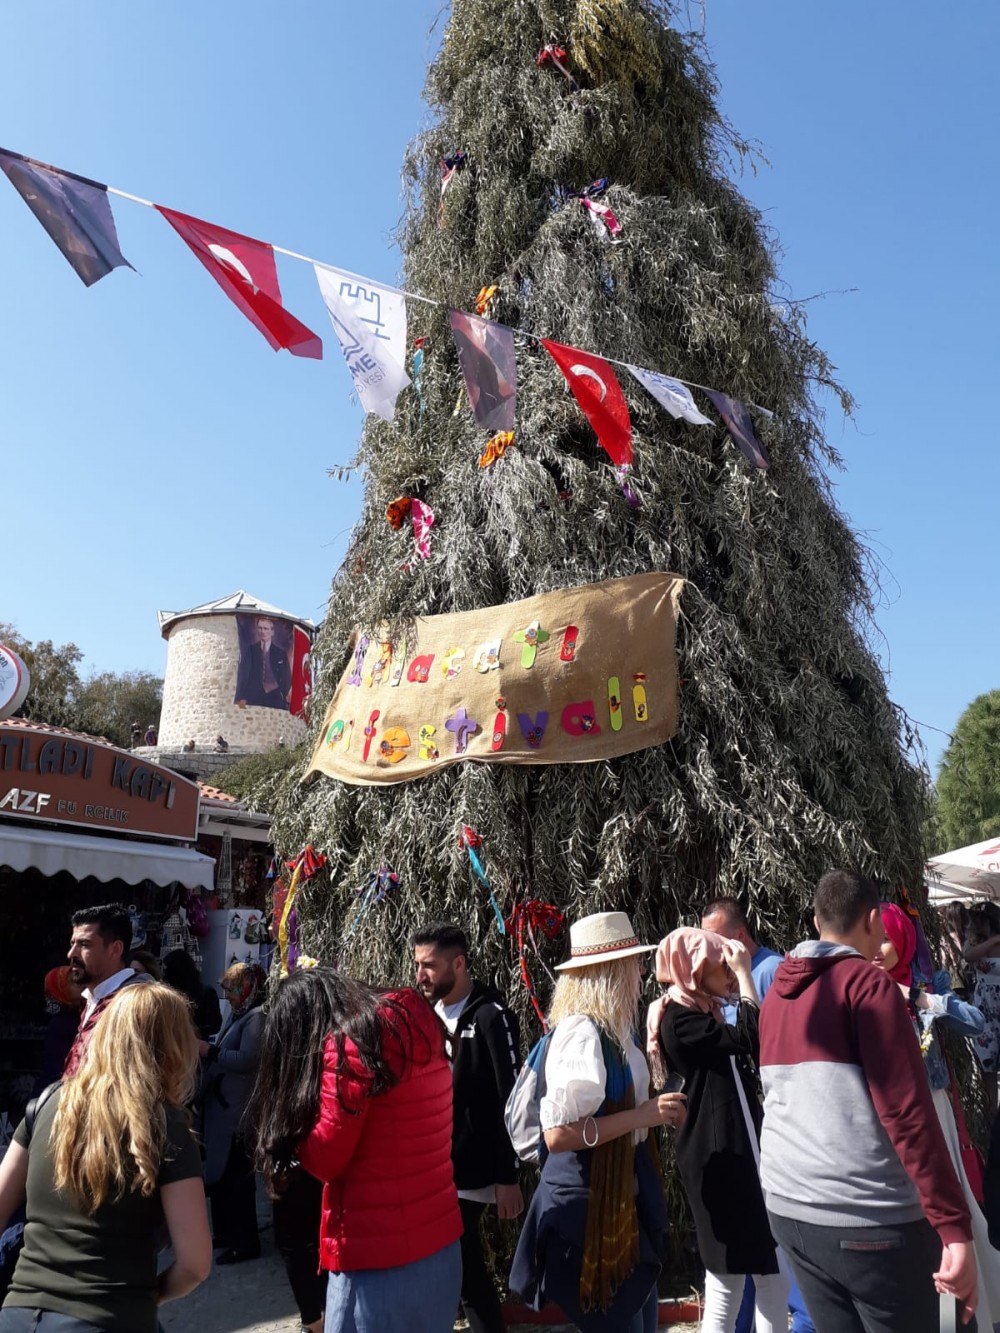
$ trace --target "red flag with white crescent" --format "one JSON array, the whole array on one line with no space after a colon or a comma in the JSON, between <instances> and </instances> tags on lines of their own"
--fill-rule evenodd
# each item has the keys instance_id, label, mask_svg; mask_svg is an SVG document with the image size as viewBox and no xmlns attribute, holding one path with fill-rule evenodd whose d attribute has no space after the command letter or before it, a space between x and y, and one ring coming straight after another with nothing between
<instances>
[{"instance_id":1,"label":"red flag with white crescent","mask_svg":"<svg viewBox=\"0 0 1000 1333\"><path fill-rule=\"evenodd\" d=\"M308 711L312 688L311 655L311 636L302 628L295 626L293 630L292 659L292 683L289 707L291 715L303 717L308 722Z\"/></svg>"},{"instance_id":2,"label":"red flag with white crescent","mask_svg":"<svg viewBox=\"0 0 1000 1333\"><path fill-rule=\"evenodd\" d=\"M283 307L273 248L269 244L158 205L158 209L234 303L262 334L274 350L285 349L297 356L315 359L322 359L322 340Z\"/></svg>"},{"instance_id":3,"label":"red flag with white crescent","mask_svg":"<svg viewBox=\"0 0 1000 1333\"><path fill-rule=\"evenodd\" d=\"M633 461L631 421L628 406L619 382L610 364L601 358L579 349L543 339L543 344L566 378L574 397L593 427L600 443L616 466L628 466Z\"/></svg>"}]
</instances>

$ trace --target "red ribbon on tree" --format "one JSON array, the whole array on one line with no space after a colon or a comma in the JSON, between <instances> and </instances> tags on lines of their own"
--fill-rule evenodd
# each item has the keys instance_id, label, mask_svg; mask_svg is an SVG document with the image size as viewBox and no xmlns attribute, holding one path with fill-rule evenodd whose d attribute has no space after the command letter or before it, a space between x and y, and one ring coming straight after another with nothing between
<instances>
[{"instance_id":1,"label":"red ribbon on tree","mask_svg":"<svg viewBox=\"0 0 1000 1333\"><path fill-rule=\"evenodd\" d=\"M541 68L550 65L559 71L569 83L571 92L579 92L579 86L564 62L567 58L567 52L563 47L555 43L548 43L538 52L537 63Z\"/></svg>"},{"instance_id":2,"label":"red ribbon on tree","mask_svg":"<svg viewBox=\"0 0 1000 1333\"><path fill-rule=\"evenodd\" d=\"M525 936L529 939L537 958L539 954L536 933L548 939L554 939L564 925L564 915L553 906L535 898L515 903L506 928L517 940L521 974L529 999L538 1017L544 1033L548 1031L548 1026L542 1009L538 1001L533 982L528 968Z\"/></svg>"}]
</instances>

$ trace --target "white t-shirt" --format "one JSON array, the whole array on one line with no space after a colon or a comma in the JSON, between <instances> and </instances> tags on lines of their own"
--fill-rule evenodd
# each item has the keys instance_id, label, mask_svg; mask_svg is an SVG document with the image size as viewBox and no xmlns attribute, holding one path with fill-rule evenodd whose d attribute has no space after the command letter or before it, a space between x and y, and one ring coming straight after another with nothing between
<instances>
[{"instance_id":1,"label":"white t-shirt","mask_svg":"<svg viewBox=\"0 0 1000 1333\"><path fill-rule=\"evenodd\" d=\"M460 1018L469 998L469 994L461 999L449 1005L445 1005L441 1000L435 1004L435 1009L448 1029L449 1033L454 1035ZM470 1201L486 1204L495 1203L495 1184L470 1190L458 1190L458 1197Z\"/></svg>"},{"instance_id":2,"label":"white t-shirt","mask_svg":"<svg viewBox=\"0 0 1000 1333\"><path fill-rule=\"evenodd\" d=\"M545 1093L540 1101L540 1123L543 1130L574 1123L582 1118L595 1115L605 1099L606 1070L597 1025L582 1015L571 1015L559 1022L554 1030L545 1059ZM649 1071L644 1054L633 1040L628 1048L627 1055L634 1086L636 1106L649 1099ZM634 1131L634 1140L637 1144L645 1139L647 1131L641 1128Z\"/></svg>"}]
</instances>

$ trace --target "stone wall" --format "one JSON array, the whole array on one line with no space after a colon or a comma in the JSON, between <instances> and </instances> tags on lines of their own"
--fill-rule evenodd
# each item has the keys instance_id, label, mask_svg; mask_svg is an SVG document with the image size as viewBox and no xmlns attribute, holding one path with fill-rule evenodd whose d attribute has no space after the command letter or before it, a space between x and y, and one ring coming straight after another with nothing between
<instances>
[{"instance_id":1,"label":"stone wall","mask_svg":"<svg viewBox=\"0 0 1000 1333\"><path fill-rule=\"evenodd\" d=\"M226 753L215 753L210 748L187 752L174 747L136 747L130 752L138 758L161 764L175 772L212 785L216 785L215 779L219 772L248 757L260 753L260 748L234 748Z\"/></svg>"},{"instance_id":2,"label":"stone wall","mask_svg":"<svg viewBox=\"0 0 1000 1333\"><path fill-rule=\"evenodd\" d=\"M254 706L238 707L234 701L240 653L236 615L205 615L179 621L170 629L157 750L177 752L192 738L201 752L211 751L217 736L223 734L230 747L230 756L218 756L224 762L233 762L233 752L258 753L273 748L282 737L289 746L299 743L307 730L303 721L282 710Z\"/></svg>"}]
</instances>

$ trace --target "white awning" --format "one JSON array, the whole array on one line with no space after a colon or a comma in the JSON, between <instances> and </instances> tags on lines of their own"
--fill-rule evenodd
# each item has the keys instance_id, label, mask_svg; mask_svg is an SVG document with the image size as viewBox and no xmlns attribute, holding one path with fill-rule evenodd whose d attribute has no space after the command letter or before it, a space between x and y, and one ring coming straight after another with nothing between
<instances>
[{"instance_id":1,"label":"white awning","mask_svg":"<svg viewBox=\"0 0 1000 1333\"><path fill-rule=\"evenodd\" d=\"M214 860L192 848L121 839L97 837L55 830L27 828L0 823L0 863L20 872L32 867L48 876L65 871L80 879L91 876L104 882L119 879L131 885L148 879L162 886L178 883L189 888L201 888L211 892L213 885Z\"/></svg>"}]
</instances>

